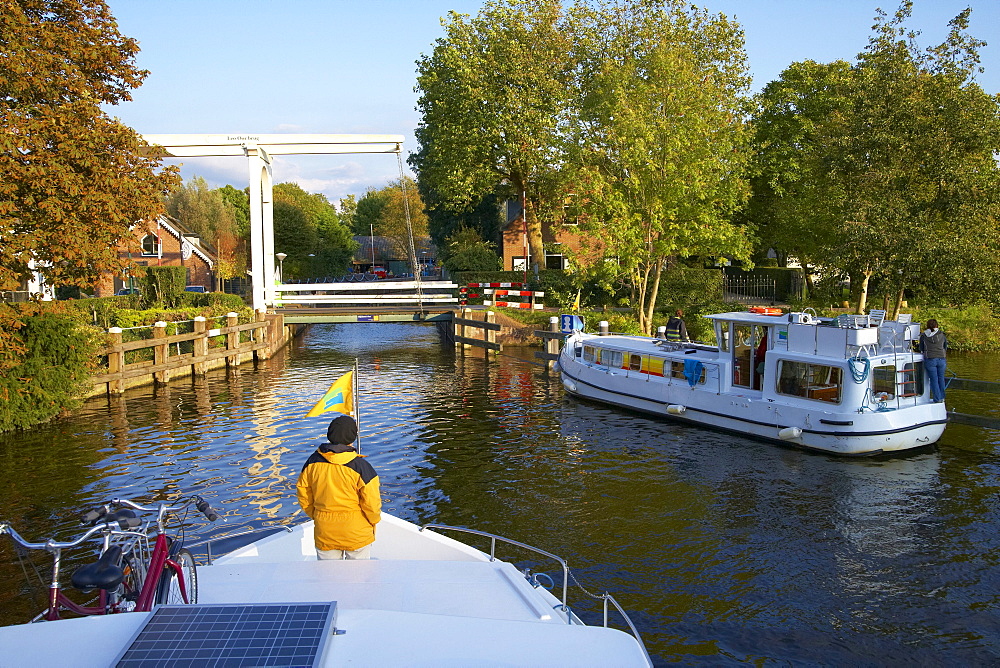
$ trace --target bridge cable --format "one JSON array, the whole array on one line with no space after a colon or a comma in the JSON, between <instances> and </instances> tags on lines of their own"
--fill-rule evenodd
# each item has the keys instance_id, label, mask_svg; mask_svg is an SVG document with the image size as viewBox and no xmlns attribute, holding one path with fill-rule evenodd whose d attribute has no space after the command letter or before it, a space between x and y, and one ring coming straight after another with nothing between
<instances>
[{"instance_id":1,"label":"bridge cable","mask_svg":"<svg viewBox=\"0 0 1000 668\"><path fill-rule=\"evenodd\" d=\"M411 218L406 183L401 155L401 151L396 151L399 170L402 198L408 236L410 261L413 268L413 273L416 283L418 306L421 313L425 312L422 297L421 268L417 262L417 257L415 249Z\"/></svg>"}]
</instances>

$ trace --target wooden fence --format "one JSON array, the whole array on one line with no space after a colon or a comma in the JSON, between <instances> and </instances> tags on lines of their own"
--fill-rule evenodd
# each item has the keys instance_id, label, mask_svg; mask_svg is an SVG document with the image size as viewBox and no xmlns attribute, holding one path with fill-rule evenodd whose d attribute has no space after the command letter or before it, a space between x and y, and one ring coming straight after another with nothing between
<instances>
[{"instance_id":1,"label":"wooden fence","mask_svg":"<svg viewBox=\"0 0 1000 668\"><path fill-rule=\"evenodd\" d=\"M237 313L228 313L225 326L209 329L206 317L195 317L193 333L166 335L168 323L160 321L152 326L152 339L123 342L121 327L107 330L112 342L102 351L107 358L107 366L104 372L94 376L91 396L102 393L119 394L129 387L152 383L166 383L173 377L184 375L201 375L211 369L223 366L236 367L242 362L252 359L265 359L286 343L288 337L280 314L258 314L258 320L239 325ZM153 359L127 363L125 353L151 349ZM191 341L191 352L180 352L181 345ZM223 337L221 346L213 347L209 340Z\"/></svg>"},{"instance_id":2,"label":"wooden fence","mask_svg":"<svg viewBox=\"0 0 1000 668\"><path fill-rule=\"evenodd\" d=\"M501 329L501 325L496 322L495 313L491 311L479 312L483 314L483 321L470 317L474 312L470 309L462 309L460 315L455 315L452 320L452 339L456 345L480 347L499 353L502 349L502 345L496 340L497 334ZM481 338L469 337L470 331L477 332L481 331Z\"/></svg>"}]
</instances>

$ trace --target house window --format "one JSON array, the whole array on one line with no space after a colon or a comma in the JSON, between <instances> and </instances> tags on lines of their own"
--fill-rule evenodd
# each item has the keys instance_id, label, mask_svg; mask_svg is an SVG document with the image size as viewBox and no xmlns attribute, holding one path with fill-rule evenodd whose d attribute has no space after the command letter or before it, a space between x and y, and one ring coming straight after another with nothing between
<instances>
[{"instance_id":1,"label":"house window","mask_svg":"<svg viewBox=\"0 0 1000 668\"><path fill-rule=\"evenodd\" d=\"M565 269L565 260L563 255L559 254L546 254L546 270L560 270Z\"/></svg>"},{"instance_id":2,"label":"house window","mask_svg":"<svg viewBox=\"0 0 1000 668\"><path fill-rule=\"evenodd\" d=\"M150 256L161 257L161 247L160 240L157 235L149 233L141 240L142 254L144 256Z\"/></svg>"}]
</instances>

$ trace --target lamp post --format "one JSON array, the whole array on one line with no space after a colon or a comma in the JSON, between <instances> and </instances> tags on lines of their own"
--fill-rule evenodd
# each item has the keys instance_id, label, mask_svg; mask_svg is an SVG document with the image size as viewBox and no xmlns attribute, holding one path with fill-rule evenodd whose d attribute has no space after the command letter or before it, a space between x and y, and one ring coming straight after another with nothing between
<instances>
[{"instance_id":1,"label":"lamp post","mask_svg":"<svg viewBox=\"0 0 1000 668\"><path fill-rule=\"evenodd\" d=\"M370 225L370 238L372 257L371 269L370 270L373 274L375 270L375 248L373 228L373 221Z\"/></svg>"},{"instance_id":2,"label":"lamp post","mask_svg":"<svg viewBox=\"0 0 1000 668\"><path fill-rule=\"evenodd\" d=\"M279 263L278 277L279 283L283 283L283 261L288 255L284 253L278 253L274 256L278 259Z\"/></svg>"}]
</instances>

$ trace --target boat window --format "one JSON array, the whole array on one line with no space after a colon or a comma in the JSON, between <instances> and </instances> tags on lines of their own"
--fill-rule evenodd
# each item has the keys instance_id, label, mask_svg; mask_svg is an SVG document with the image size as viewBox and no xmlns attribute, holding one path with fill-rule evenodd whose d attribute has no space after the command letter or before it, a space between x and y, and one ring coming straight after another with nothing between
<instances>
[{"instance_id":1,"label":"boat window","mask_svg":"<svg viewBox=\"0 0 1000 668\"><path fill-rule=\"evenodd\" d=\"M581 357L583 352L583 347L581 344L577 343L574 350L575 357Z\"/></svg>"},{"instance_id":2,"label":"boat window","mask_svg":"<svg viewBox=\"0 0 1000 668\"><path fill-rule=\"evenodd\" d=\"M662 376L664 375L664 364L665 360L663 358L649 357L647 360L647 367L645 371L651 375Z\"/></svg>"},{"instance_id":3,"label":"boat window","mask_svg":"<svg viewBox=\"0 0 1000 668\"><path fill-rule=\"evenodd\" d=\"M630 370L635 371L642 371L642 355L632 354L631 353L629 366Z\"/></svg>"},{"instance_id":4,"label":"boat window","mask_svg":"<svg viewBox=\"0 0 1000 668\"><path fill-rule=\"evenodd\" d=\"M721 352L729 352L730 328L730 322L726 321L722 321L718 323L718 347Z\"/></svg>"},{"instance_id":5,"label":"boat window","mask_svg":"<svg viewBox=\"0 0 1000 668\"><path fill-rule=\"evenodd\" d=\"M842 368L789 360L780 360L777 377L777 392L784 395L795 396L832 403L840 403L841 399L843 373Z\"/></svg>"},{"instance_id":6,"label":"boat window","mask_svg":"<svg viewBox=\"0 0 1000 668\"><path fill-rule=\"evenodd\" d=\"M923 395L924 391L924 375L922 369L922 362L917 362L913 363L906 363L898 373L899 397L909 397Z\"/></svg>"},{"instance_id":7,"label":"boat window","mask_svg":"<svg viewBox=\"0 0 1000 668\"><path fill-rule=\"evenodd\" d=\"M733 386L750 387L751 383L753 370L752 359L753 351L756 345L752 325L735 325L733 329Z\"/></svg>"},{"instance_id":8,"label":"boat window","mask_svg":"<svg viewBox=\"0 0 1000 668\"><path fill-rule=\"evenodd\" d=\"M583 351L583 357L584 361L590 362L594 362L596 358L595 352L595 348L592 346L584 346Z\"/></svg>"},{"instance_id":9,"label":"boat window","mask_svg":"<svg viewBox=\"0 0 1000 668\"><path fill-rule=\"evenodd\" d=\"M598 363L602 365L614 368L623 368L623 355L622 351L599 349L598 352Z\"/></svg>"},{"instance_id":10,"label":"boat window","mask_svg":"<svg viewBox=\"0 0 1000 668\"><path fill-rule=\"evenodd\" d=\"M674 378L686 381L687 378L684 372L685 364L683 361L671 361L671 377ZM706 381L706 368L702 365L701 374L698 381L699 384L704 384Z\"/></svg>"},{"instance_id":11,"label":"boat window","mask_svg":"<svg viewBox=\"0 0 1000 668\"><path fill-rule=\"evenodd\" d=\"M879 400L894 399L896 394L896 368L893 364L888 366L877 366L872 369L872 394Z\"/></svg>"}]
</instances>

